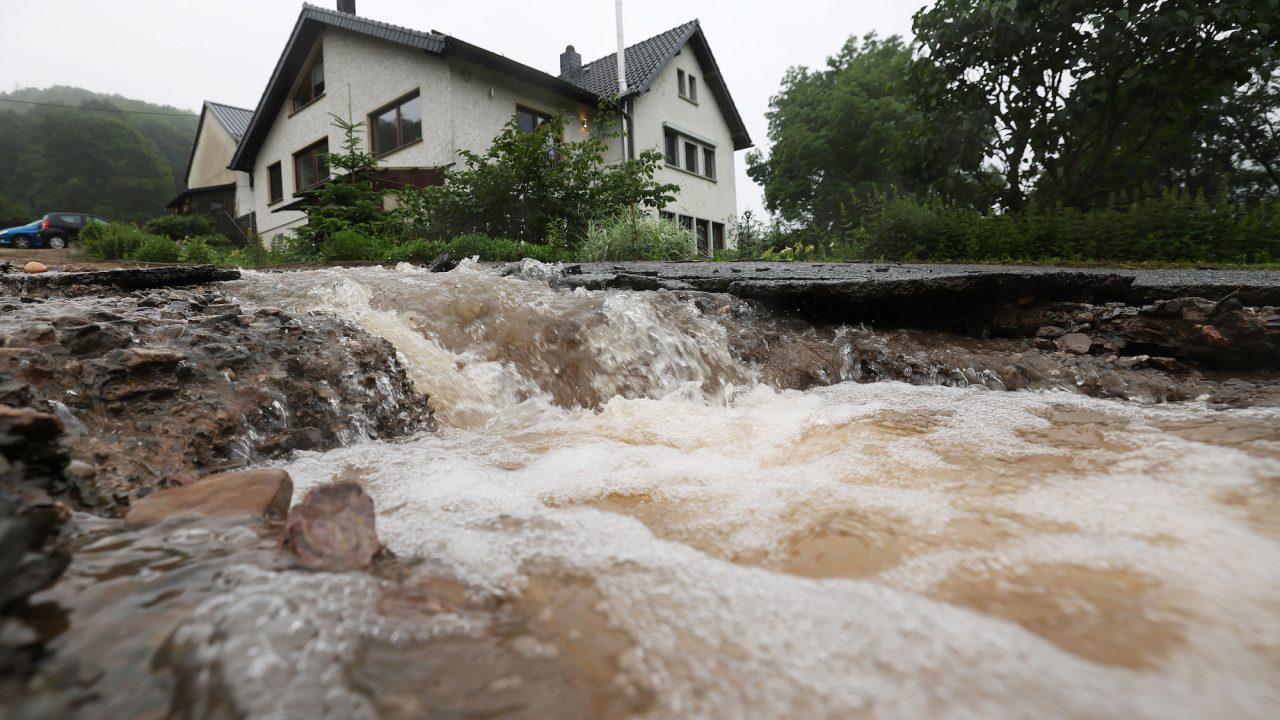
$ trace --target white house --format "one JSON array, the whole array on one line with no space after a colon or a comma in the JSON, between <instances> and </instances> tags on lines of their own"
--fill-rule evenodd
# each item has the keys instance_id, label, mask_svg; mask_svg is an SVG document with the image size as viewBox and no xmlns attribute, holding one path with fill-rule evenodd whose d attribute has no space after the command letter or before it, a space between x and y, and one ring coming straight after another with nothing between
<instances>
[{"instance_id":1,"label":"white house","mask_svg":"<svg viewBox=\"0 0 1280 720\"><path fill-rule=\"evenodd\" d=\"M242 196L241 213L251 208L260 234L268 239L306 222L297 193L326 180L328 171L318 154L338 150L343 138L329 114L367 121L366 148L379 159L379 178L391 185L442 183L442 170L458 162L460 150L483 153L507 121L518 115L521 126L530 130L556 114L570 118L561 141L572 142L596 131L594 120L601 100L619 93L616 53L584 65L571 45L560 57L560 73L554 76L444 34L411 30L356 16L354 0L338 0L338 12L306 4L228 167L249 176L252 192ZM621 97L623 136L610 140L610 159L623 160L651 148L667 154L658 179L680 185L676 200L665 212L697 233L706 251L731 244L726 227L736 213L734 153L752 144L697 20L625 48L627 90Z\"/></svg>"}]
</instances>

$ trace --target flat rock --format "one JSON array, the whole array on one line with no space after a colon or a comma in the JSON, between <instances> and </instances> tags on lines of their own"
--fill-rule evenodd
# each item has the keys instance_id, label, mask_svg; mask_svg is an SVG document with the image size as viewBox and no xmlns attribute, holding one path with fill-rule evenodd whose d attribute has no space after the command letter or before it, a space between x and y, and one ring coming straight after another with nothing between
<instances>
[{"instance_id":1,"label":"flat rock","mask_svg":"<svg viewBox=\"0 0 1280 720\"><path fill-rule=\"evenodd\" d=\"M1056 339L1055 343L1059 350L1075 354L1082 355L1087 354L1092 346L1092 339L1087 335L1077 332L1075 333L1068 333Z\"/></svg>"},{"instance_id":2,"label":"flat rock","mask_svg":"<svg viewBox=\"0 0 1280 720\"><path fill-rule=\"evenodd\" d=\"M201 517L246 517L269 519L284 517L292 498L292 480L285 471L276 468L212 475L191 485L157 492L135 501L125 518L128 525L143 525L174 517L192 516Z\"/></svg>"},{"instance_id":3,"label":"flat rock","mask_svg":"<svg viewBox=\"0 0 1280 720\"><path fill-rule=\"evenodd\" d=\"M297 557L300 563L308 568L332 570L361 570L369 566L382 547L376 535L376 520L373 502L358 484L348 482L318 487L308 493L304 500L289 512L281 542L283 548Z\"/></svg>"}]
</instances>

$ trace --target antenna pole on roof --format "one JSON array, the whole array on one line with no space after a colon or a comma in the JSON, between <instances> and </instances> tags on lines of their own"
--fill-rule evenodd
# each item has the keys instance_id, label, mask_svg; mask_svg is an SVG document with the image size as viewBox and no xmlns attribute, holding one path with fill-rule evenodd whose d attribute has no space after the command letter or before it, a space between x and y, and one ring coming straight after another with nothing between
<instances>
[{"instance_id":1,"label":"antenna pole on roof","mask_svg":"<svg viewBox=\"0 0 1280 720\"><path fill-rule=\"evenodd\" d=\"M625 49L623 27L623 15L622 0L615 0L617 27L617 58L618 76L619 96L620 98L627 93L628 89L626 79L625 56Z\"/></svg>"}]
</instances>

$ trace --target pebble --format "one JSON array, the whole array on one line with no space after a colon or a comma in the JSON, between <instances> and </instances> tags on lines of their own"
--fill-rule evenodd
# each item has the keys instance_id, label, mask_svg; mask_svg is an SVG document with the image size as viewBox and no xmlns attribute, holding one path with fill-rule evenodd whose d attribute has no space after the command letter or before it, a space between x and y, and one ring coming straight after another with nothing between
<instances>
[{"instance_id":1,"label":"pebble","mask_svg":"<svg viewBox=\"0 0 1280 720\"><path fill-rule=\"evenodd\" d=\"M24 267L24 272L31 274L36 274L43 273L48 271L48 267L42 263L35 261L30 261Z\"/></svg>"},{"instance_id":2,"label":"pebble","mask_svg":"<svg viewBox=\"0 0 1280 720\"><path fill-rule=\"evenodd\" d=\"M1080 355L1087 354L1092 346L1092 339L1087 335L1078 332L1074 333L1068 333L1058 338L1055 342L1059 350Z\"/></svg>"}]
</instances>

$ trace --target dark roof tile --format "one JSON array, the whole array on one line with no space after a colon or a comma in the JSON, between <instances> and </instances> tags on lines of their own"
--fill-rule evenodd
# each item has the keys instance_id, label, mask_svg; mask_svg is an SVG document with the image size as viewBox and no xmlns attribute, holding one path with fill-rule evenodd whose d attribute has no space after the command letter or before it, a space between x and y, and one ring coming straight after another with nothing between
<instances>
[{"instance_id":1,"label":"dark roof tile","mask_svg":"<svg viewBox=\"0 0 1280 720\"><path fill-rule=\"evenodd\" d=\"M625 48L627 86L629 95L646 92L661 72L699 27L698 21L694 20ZM612 53L583 66L579 73L565 79L602 97L609 97L619 92L618 81L617 53Z\"/></svg>"}]
</instances>

